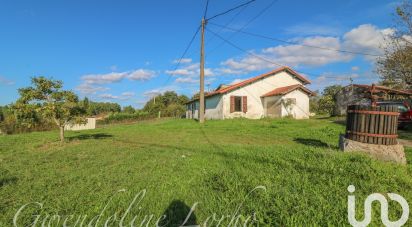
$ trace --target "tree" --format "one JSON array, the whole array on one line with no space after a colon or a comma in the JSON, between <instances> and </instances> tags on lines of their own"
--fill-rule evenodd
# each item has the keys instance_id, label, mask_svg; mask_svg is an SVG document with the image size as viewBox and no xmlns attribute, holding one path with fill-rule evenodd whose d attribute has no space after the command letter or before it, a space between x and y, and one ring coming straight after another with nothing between
<instances>
[{"instance_id":1,"label":"tree","mask_svg":"<svg viewBox=\"0 0 412 227\"><path fill-rule=\"evenodd\" d=\"M4 121L5 117L4 111L5 107L1 107L0 105L0 122Z\"/></svg>"},{"instance_id":2,"label":"tree","mask_svg":"<svg viewBox=\"0 0 412 227\"><path fill-rule=\"evenodd\" d=\"M185 109L184 106L181 105L176 103L174 103L168 106L167 107L165 111L165 115L168 116L177 118L181 118L184 114L185 113Z\"/></svg>"},{"instance_id":3,"label":"tree","mask_svg":"<svg viewBox=\"0 0 412 227\"><path fill-rule=\"evenodd\" d=\"M127 106L123 108L123 112L132 114L135 113L135 109L130 105L128 106Z\"/></svg>"},{"instance_id":4,"label":"tree","mask_svg":"<svg viewBox=\"0 0 412 227\"><path fill-rule=\"evenodd\" d=\"M334 85L326 87L325 87L322 93L322 95L320 99L318 101L318 111L321 113L332 115L333 115L334 110L336 103L335 96L342 88L342 86L338 85Z\"/></svg>"},{"instance_id":5,"label":"tree","mask_svg":"<svg viewBox=\"0 0 412 227\"><path fill-rule=\"evenodd\" d=\"M377 60L377 71L381 76L382 84L393 88L404 89L412 89L412 1L404 1L401 5L397 7L395 21L394 29L393 33L388 36L386 44L384 48L385 55Z\"/></svg>"},{"instance_id":6,"label":"tree","mask_svg":"<svg viewBox=\"0 0 412 227\"><path fill-rule=\"evenodd\" d=\"M49 79L42 77L35 77L31 80L33 87L20 88L18 91L21 96L13 106L13 109L19 122L28 125L29 127L37 121L39 114L43 119L47 119L54 122L59 127L60 133L60 141L64 143L64 126L68 124L81 123L85 123L84 110L79 102L78 97L71 91L61 90L63 83L60 81Z\"/></svg>"},{"instance_id":7,"label":"tree","mask_svg":"<svg viewBox=\"0 0 412 227\"><path fill-rule=\"evenodd\" d=\"M185 109L185 105L189 100L188 96L182 95L177 95L177 93L173 91L167 91L163 94L157 95L157 96L150 99L145 105L143 109L144 111L148 112L152 116L157 116L160 111L163 115L161 116L172 117L181 117L184 113Z\"/></svg>"}]
</instances>

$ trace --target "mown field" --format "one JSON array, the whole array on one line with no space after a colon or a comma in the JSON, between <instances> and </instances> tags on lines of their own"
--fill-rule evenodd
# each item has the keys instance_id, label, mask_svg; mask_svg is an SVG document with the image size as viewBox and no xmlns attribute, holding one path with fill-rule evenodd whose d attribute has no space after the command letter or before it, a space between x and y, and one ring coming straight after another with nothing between
<instances>
[{"instance_id":1,"label":"mown field","mask_svg":"<svg viewBox=\"0 0 412 227\"><path fill-rule=\"evenodd\" d=\"M273 120L239 120L208 121L202 126L191 120L171 120L122 125L107 126L95 130L67 133L67 143L59 145L57 132L44 132L5 136L0 136L0 226L11 226L15 217L19 227L35 222L39 227L43 222L52 226L62 226L65 220L67 225L96 223L100 226L107 222L111 227L121 224L125 226L147 224L154 226L156 221L165 226L178 226L182 224L190 212L190 207L196 206L186 224L216 226L219 221L225 225L238 218L239 223L248 222L256 226L348 226L347 215L347 186L356 185L358 220L363 216L363 200L373 192L392 192L400 194L412 204L412 167L411 162L404 166L376 161L360 154L341 153L338 149L338 135L344 131L344 126L334 123L328 119L296 120L285 119ZM398 204L390 203L390 220L397 220L402 210ZM376 203L372 226L381 226L379 207ZM412 160L412 149L407 149L408 160ZM403 138L411 138L409 132L403 132ZM412 226L412 219L406 224Z\"/></svg>"}]
</instances>

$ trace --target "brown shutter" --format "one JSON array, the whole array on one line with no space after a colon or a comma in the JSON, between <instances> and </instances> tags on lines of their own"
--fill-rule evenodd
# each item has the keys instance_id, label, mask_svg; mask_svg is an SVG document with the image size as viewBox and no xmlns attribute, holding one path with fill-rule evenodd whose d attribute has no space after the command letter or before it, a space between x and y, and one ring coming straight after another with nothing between
<instances>
[{"instance_id":1,"label":"brown shutter","mask_svg":"<svg viewBox=\"0 0 412 227\"><path fill-rule=\"evenodd\" d=\"M230 96L230 113L233 113L235 110L235 97L234 96Z\"/></svg>"},{"instance_id":2,"label":"brown shutter","mask_svg":"<svg viewBox=\"0 0 412 227\"><path fill-rule=\"evenodd\" d=\"M242 109L245 114L247 111L247 96L243 96L242 99L243 97L242 104Z\"/></svg>"}]
</instances>

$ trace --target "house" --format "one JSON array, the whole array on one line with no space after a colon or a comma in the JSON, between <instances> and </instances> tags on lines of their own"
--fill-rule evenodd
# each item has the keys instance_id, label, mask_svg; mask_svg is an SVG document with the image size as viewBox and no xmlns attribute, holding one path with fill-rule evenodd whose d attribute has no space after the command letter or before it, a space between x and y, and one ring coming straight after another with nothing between
<instances>
[{"instance_id":1,"label":"house","mask_svg":"<svg viewBox=\"0 0 412 227\"><path fill-rule=\"evenodd\" d=\"M272 71L246 80L229 86L223 85L219 86L216 90L205 94L205 119L227 119L241 117L253 119L257 119L265 117L283 117L290 116L297 119L302 119L309 118L309 98L314 93L304 86L311 83L310 81L289 67L282 67ZM199 99L195 99L187 102L186 118L193 119L198 119Z\"/></svg>"}]
</instances>

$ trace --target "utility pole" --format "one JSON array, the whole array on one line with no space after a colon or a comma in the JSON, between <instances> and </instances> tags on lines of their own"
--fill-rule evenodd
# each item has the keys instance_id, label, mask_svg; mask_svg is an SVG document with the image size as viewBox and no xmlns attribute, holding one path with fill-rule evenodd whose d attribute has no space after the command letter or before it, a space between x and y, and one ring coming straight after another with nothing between
<instances>
[{"instance_id":1,"label":"utility pole","mask_svg":"<svg viewBox=\"0 0 412 227\"><path fill-rule=\"evenodd\" d=\"M201 42L200 61L200 92L199 105L200 103L199 112L199 123L204 123L205 104L204 89L204 34L205 30L206 22L205 18L202 18L201 25Z\"/></svg>"}]
</instances>

